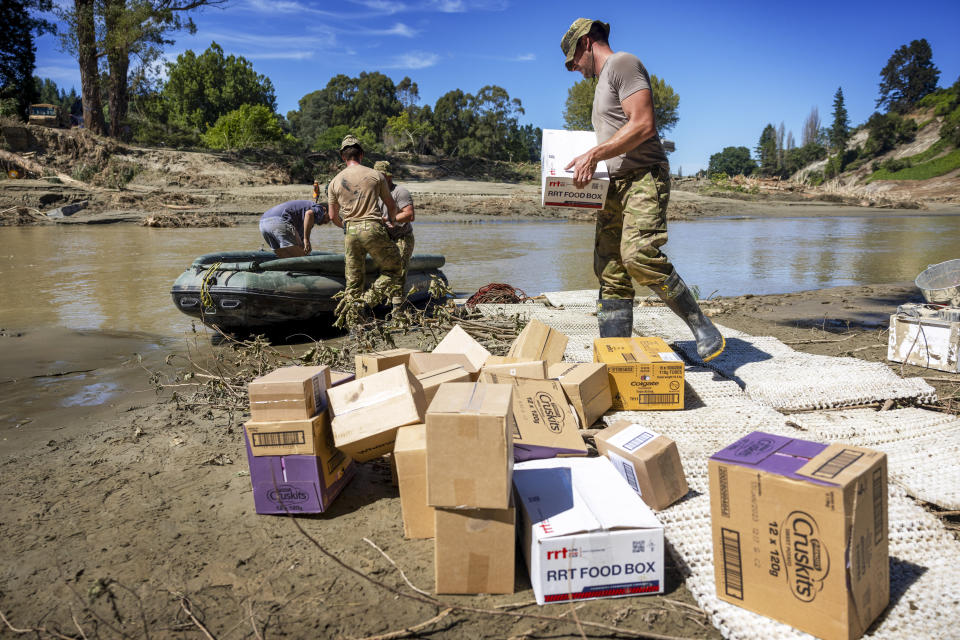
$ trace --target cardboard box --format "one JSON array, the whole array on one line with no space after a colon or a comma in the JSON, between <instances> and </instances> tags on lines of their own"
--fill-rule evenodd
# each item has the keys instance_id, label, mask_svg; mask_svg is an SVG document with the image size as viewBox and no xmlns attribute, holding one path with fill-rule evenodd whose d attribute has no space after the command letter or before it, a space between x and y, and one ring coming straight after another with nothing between
<instances>
[{"instance_id":1,"label":"cardboard box","mask_svg":"<svg viewBox=\"0 0 960 640\"><path fill-rule=\"evenodd\" d=\"M492 384L513 384L513 412L516 426L513 435L514 462L561 456L587 456L587 448L582 438L575 415L567 403L566 396L559 382L552 380L537 380L491 374Z\"/></svg>"},{"instance_id":2,"label":"cardboard box","mask_svg":"<svg viewBox=\"0 0 960 640\"><path fill-rule=\"evenodd\" d=\"M330 430L329 414L325 411L312 418L300 420L261 422L249 421L243 426L254 456L315 455L319 453L325 432Z\"/></svg>"},{"instance_id":3,"label":"cardboard box","mask_svg":"<svg viewBox=\"0 0 960 640\"><path fill-rule=\"evenodd\" d=\"M514 477L517 505L520 512L519 535L538 604L561 601L660 593L664 591L664 530L654 513L624 481L605 457L540 460L517 463Z\"/></svg>"},{"instance_id":4,"label":"cardboard box","mask_svg":"<svg viewBox=\"0 0 960 640\"><path fill-rule=\"evenodd\" d=\"M434 508L428 505L426 499L426 424L402 426L397 432L393 455L397 474L405 538L434 538Z\"/></svg>"},{"instance_id":5,"label":"cardboard box","mask_svg":"<svg viewBox=\"0 0 960 640\"><path fill-rule=\"evenodd\" d=\"M590 183L578 190L573 184L573 170L565 168L573 159L597 145L596 133L589 131L575 131L544 129L542 133L541 167L542 171L541 187L542 193L541 206L599 209L603 207L610 182L609 172L604 161L599 162Z\"/></svg>"},{"instance_id":6,"label":"cardboard box","mask_svg":"<svg viewBox=\"0 0 960 640\"><path fill-rule=\"evenodd\" d=\"M388 370L368 375L330 389L328 396L332 415L332 430L336 446L356 461L361 462L377 458L392 450L397 428L402 426L423 422L425 402L422 387L405 366L401 365Z\"/></svg>"},{"instance_id":7,"label":"cardboard box","mask_svg":"<svg viewBox=\"0 0 960 640\"><path fill-rule=\"evenodd\" d=\"M531 319L512 344L507 357L534 360L543 360L548 366L562 361L569 338L565 335L559 332L536 319Z\"/></svg>"},{"instance_id":8,"label":"cardboard box","mask_svg":"<svg viewBox=\"0 0 960 640\"><path fill-rule=\"evenodd\" d=\"M328 388L354 380L357 376L353 373L349 373L330 370L330 375Z\"/></svg>"},{"instance_id":9,"label":"cardboard box","mask_svg":"<svg viewBox=\"0 0 960 640\"><path fill-rule=\"evenodd\" d=\"M631 487L638 493L647 505L656 510L663 509L687 494L688 487L677 446L674 441L647 428L621 419L595 435L596 447L601 454L606 456Z\"/></svg>"},{"instance_id":10,"label":"cardboard box","mask_svg":"<svg viewBox=\"0 0 960 640\"><path fill-rule=\"evenodd\" d=\"M292 366L277 369L266 375L251 381L248 386L248 393L252 421L259 422L308 419L326 409L326 392L330 378L329 366L310 367Z\"/></svg>"},{"instance_id":11,"label":"cardboard box","mask_svg":"<svg viewBox=\"0 0 960 640\"><path fill-rule=\"evenodd\" d=\"M494 383L493 377L503 378L514 377L534 379L546 379L546 373L545 363L541 360L503 364L492 364L488 363L484 365L480 372L479 381L489 383Z\"/></svg>"},{"instance_id":12,"label":"cardboard box","mask_svg":"<svg viewBox=\"0 0 960 640\"><path fill-rule=\"evenodd\" d=\"M466 355L472 365L472 372L478 372L490 356L490 352L474 339L459 325L455 325L440 342L432 353L460 353Z\"/></svg>"},{"instance_id":13,"label":"cardboard box","mask_svg":"<svg viewBox=\"0 0 960 640\"><path fill-rule=\"evenodd\" d=\"M606 364L599 363L558 363L548 367L547 377L559 381L565 392L579 419L581 428L590 428L613 404Z\"/></svg>"},{"instance_id":14,"label":"cardboard box","mask_svg":"<svg viewBox=\"0 0 960 640\"><path fill-rule=\"evenodd\" d=\"M323 513L355 474L355 467L351 460L333 446L331 434L327 428L319 450L319 455L253 456L248 437L244 434L246 445L255 509L258 514Z\"/></svg>"},{"instance_id":15,"label":"cardboard box","mask_svg":"<svg viewBox=\"0 0 960 640\"><path fill-rule=\"evenodd\" d=\"M411 354L407 367L416 376L452 366L459 366L471 373L475 373L477 370L467 356L462 353L423 353Z\"/></svg>"},{"instance_id":16,"label":"cardboard box","mask_svg":"<svg viewBox=\"0 0 960 640\"><path fill-rule=\"evenodd\" d=\"M447 509L437 508L435 514L435 571L436 593L441 594L505 594L514 592L515 554L516 541L514 509Z\"/></svg>"},{"instance_id":17,"label":"cardboard box","mask_svg":"<svg viewBox=\"0 0 960 640\"><path fill-rule=\"evenodd\" d=\"M407 366L411 354L422 352L418 350L409 348L398 348L382 351L355 355L356 378L360 378L395 367L399 365Z\"/></svg>"},{"instance_id":18,"label":"cardboard box","mask_svg":"<svg viewBox=\"0 0 960 640\"><path fill-rule=\"evenodd\" d=\"M481 383L445 383L440 386L426 413L427 470L427 503L433 506L455 508L507 509L510 505L511 483L513 463L512 435L516 428L512 406L513 386Z\"/></svg>"},{"instance_id":19,"label":"cardboard box","mask_svg":"<svg viewBox=\"0 0 960 640\"><path fill-rule=\"evenodd\" d=\"M716 587L718 598L770 617L826 640L850 640L860 637L889 603L888 515L887 510L887 455L865 448L839 444L826 445L756 431L713 455L708 462Z\"/></svg>"},{"instance_id":20,"label":"cardboard box","mask_svg":"<svg viewBox=\"0 0 960 640\"><path fill-rule=\"evenodd\" d=\"M416 376L423 388L426 406L429 406L441 384L452 382L472 382L472 375L460 365L451 365L444 368L438 369Z\"/></svg>"},{"instance_id":21,"label":"cardboard box","mask_svg":"<svg viewBox=\"0 0 960 640\"><path fill-rule=\"evenodd\" d=\"M682 361L662 339L654 337L635 337L628 338L599 338L594 340L594 361L606 364L612 397L612 408L616 410L663 410L682 409L684 405L684 366Z\"/></svg>"},{"instance_id":22,"label":"cardboard box","mask_svg":"<svg viewBox=\"0 0 960 640\"><path fill-rule=\"evenodd\" d=\"M533 360L521 358L504 356L498 356L492 355L486 359L485 366L495 366L505 364L511 364L534 361Z\"/></svg>"}]
</instances>

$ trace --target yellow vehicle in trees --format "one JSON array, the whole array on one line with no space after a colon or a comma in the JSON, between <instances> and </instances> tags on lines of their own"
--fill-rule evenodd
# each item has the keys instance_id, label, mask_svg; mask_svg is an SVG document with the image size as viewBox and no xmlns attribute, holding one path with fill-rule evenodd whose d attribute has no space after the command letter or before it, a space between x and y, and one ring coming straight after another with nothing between
<instances>
[{"instance_id":1,"label":"yellow vehicle in trees","mask_svg":"<svg viewBox=\"0 0 960 640\"><path fill-rule=\"evenodd\" d=\"M57 128L69 126L69 121L63 110L59 106L50 104L33 104L29 106L28 115L28 122L31 124Z\"/></svg>"}]
</instances>

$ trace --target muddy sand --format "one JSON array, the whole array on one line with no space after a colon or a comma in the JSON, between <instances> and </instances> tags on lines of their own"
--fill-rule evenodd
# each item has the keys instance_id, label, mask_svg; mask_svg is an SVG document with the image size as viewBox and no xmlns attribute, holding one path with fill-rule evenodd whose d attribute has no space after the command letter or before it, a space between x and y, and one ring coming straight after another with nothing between
<instances>
[{"instance_id":1,"label":"muddy sand","mask_svg":"<svg viewBox=\"0 0 960 640\"><path fill-rule=\"evenodd\" d=\"M665 595L627 598L540 607L535 606L525 567L518 557L514 595L440 598L442 605L426 602L402 578L429 593L433 587L432 541L403 539L398 493L385 460L366 463L326 514L293 519L255 514L240 429L246 415L214 409L180 411L167 395L157 395L145 369L161 370L167 353L183 353L183 341L144 335L8 327L0 331L0 440L0 484L4 487L0 522L6 559L0 566L0 610L8 622L0 625L0 636L14 636L13 630L41 630L38 637L103 638L130 637L240 638L301 637L362 638L410 637L388 634L432 620L417 632L425 637L579 638L575 619L624 629L621 635L596 627L583 628L588 637L628 637L631 632L675 637L718 638L720 634L697 609L669 555ZM901 303L918 299L919 291L908 284L839 288L790 294L719 299L706 305L719 323L757 335L773 335L801 351L885 361L887 316ZM906 366L902 374L932 377L946 410L957 412L960 377ZM564 617L559 620L517 617L506 613ZM375 543L396 563L395 567L365 539ZM198 341L201 353L213 349L205 338ZM445 610L455 606L475 607L480 611Z\"/></svg>"}]
</instances>

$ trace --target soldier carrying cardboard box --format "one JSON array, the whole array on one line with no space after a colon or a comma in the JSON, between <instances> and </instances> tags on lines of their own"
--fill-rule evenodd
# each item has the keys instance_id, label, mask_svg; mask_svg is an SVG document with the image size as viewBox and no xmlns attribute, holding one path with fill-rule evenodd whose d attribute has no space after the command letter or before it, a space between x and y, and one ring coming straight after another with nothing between
<instances>
[{"instance_id":1,"label":"soldier carrying cardboard box","mask_svg":"<svg viewBox=\"0 0 960 640\"><path fill-rule=\"evenodd\" d=\"M598 213L594 266L601 285L597 313L601 337L631 337L634 289L631 278L653 290L669 308L686 322L695 336L699 356L706 362L724 350L724 338L700 309L696 300L660 247L667 242L666 208L669 200L670 184L669 163L657 133L649 74L638 58L628 52L612 52L608 42L610 24L581 17L573 23L560 42L568 71L580 71L586 78L597 77L592 120L598 144L569 163L565 169L574 168L574 186L581 188L590 182L600 160L605 161L611 180L604 206Z\"/></svg>"}]
</instances>

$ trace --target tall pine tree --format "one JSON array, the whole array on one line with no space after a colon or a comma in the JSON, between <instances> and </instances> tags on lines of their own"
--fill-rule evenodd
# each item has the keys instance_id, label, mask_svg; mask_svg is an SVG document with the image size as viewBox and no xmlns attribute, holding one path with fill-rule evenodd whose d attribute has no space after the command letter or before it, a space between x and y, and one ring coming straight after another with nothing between
<instances>
[{"instance_id":1,"label":"tall pine tree","mask_svg":"<svg viewBox=\"0 0 960 640\"><path fill-rule=\"evenodd\" d=\"M830 148L836 152L841 152L845 150L850 133L848 115L845 106L842 88L839 87L834 97L833 108L833 122L829 134Z\"/></svg>"},{"instance_id":2,"label":"tall pine tree","mask_svg":"<svg viewBox=\"0 0 960 640\"><path fill-rule=\"evenodd\" d=\"M759 170L761 175L768 176L774 175L777 170L777 135L776 130L772 124L768 124L763 130L755 151L759 162Z\"/></svg>"},{"instance_id":3,"label":"tall pine tree","mask_svg":"<svg viewBox=\"0 0 960 640\"><path fill-rule=\"evenodd\" d=\"M877 108L886 105L890 111L905 113L920 99L936 90L940 72L932 61L932 50L926 39L912 40L909 45L904 45L896 50L880 73L881 81L879 86L880 96L876 102Z\"/></svg>"}]
</instances>

